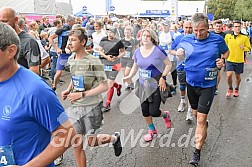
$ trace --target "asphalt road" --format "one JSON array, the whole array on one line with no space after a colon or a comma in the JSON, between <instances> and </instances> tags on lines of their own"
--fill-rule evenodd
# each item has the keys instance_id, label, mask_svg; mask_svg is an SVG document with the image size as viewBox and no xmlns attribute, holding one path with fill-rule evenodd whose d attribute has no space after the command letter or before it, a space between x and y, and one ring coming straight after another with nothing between
<instances>
[{"instance_id":1,"label":"asphalt road","mask_svg":"<svg viewBox=\"0 0 252 167\"><path fill-rule=\"evenodd\" d=\"M87 163L89 167L181 167L191 167L188 163L194 150L193 144L195 125L194 121L190 123L185 120L186 116L186 112L177 112L177 108L179 104L180 99L178 94L173 97L168 99L165 105L161 105L162 109L170 111L173 123L173 127L170 131L166 129L162 118L155 118L154 121L159 134L155 141L148 143L143 142L143 137L147 132L147 127L142 116L139 106L138 98L132 93L125 92L123 87L122 95L118 98L115 92L112 104L112 110L104 114L104 125L102 126L101 133L113 134L116 130L122 134L123 147L123 151L120 157L115 157L113 147L109 146L93 148L86 147ZM245 71L242 76L242 80L240 88L240 97L233 97L227 100L225 96L227 88L225 72L221 70L221 82L219 88L219 94L215 96L208 118L209 121L208 134L205 144L202 150L200 165L202 167L252 167L252 95L250 91L252 90L252 57L248 56L248 62L245 66ZM70 148L64 155L64 159L61 167L68 167L76 166L72 150ZM70 80L69 73L65 72L62 78L66 83L60 86L56 92L59 98L60 92L66 88ZM69 102L60 100L65 108L69 107ZM117 81L121 84L122 73L118 74Z\"/></svg>"}]
</instances>

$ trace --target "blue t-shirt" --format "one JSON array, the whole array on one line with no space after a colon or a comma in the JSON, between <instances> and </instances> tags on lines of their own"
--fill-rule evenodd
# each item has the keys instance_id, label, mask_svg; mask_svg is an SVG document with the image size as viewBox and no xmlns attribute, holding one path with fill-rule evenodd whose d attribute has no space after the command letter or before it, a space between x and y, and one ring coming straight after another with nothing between
<instances>
[{"instance_id":1,"label":"blue t-shirt","mask_svg":"<svg viewBox=\"0 0 252 167\"><path fill-rule=\"evenodd\" d=\"M164 69L164 64L163 62L166 57L167 59L167 55L166 53L161 47L155 46L155 47L152 52L148 57L144 58L141 53L139 48L135 51L134 56L134 61L137 65L139 68L139 75L141 75L141 73L145 73L146 78L154 78L158 81ZM140 84L141 84L144 82L142 81L140 76Z\"/></svg>"},{"instance_id":2,"label":"blue t-shirt","mask_svg":"<svg viewBox=\"0 0 252 167\"><path fill-rule=\"evenodd\" d=\"M16 73L12 77L5 81L0 83L0 97L1 101L0 106L0 146L7 146L11 145L14 154L14 158L16 165L23 165L30 161L44 150L50 142L51 138L51 132L53 131L68 119L68 117L64 111L64 109L57 98L54 92L40 77L21 66ZM53 167L55 163L51 163L48 167Z\"/></svg>"},{"instance_id":3,"label":"blue t-shirt","mask_svg":"<svg viewBox=\"0 0 252 167\"><path fill-rule=\"evenodd\" d=\"M71 27L69 25L65 24L63 26L55 31L55 34L58 35L58 46L61 50L62 48L62 53L65 53L65 49L67 45L68 37L69 31L70 33Z\"/></svg>"},{"instance_id":4,"label":"blue t-shirt","mask_svg":"<svg viewBox=\"0 0 252 167\"><path fill-rule=\"evenodd\" d=\"M197 87L206 88L215 86L217 81L217 76L213 79L209 79L209 70L215 68L216 68L216 59L218 58L219 54L220 53L224 53L229 50L223 38L219 35L211 33L209 33L209 35L206 39L202 40L198 40L193 34L186 35L180 42L179 46L177 47L183 48L185 51L186 58L185 59L185 63L186 79L187 83L193 86ZM214 71L214 76L216 73L216 71Z\"/></svg>"}]
</instances>

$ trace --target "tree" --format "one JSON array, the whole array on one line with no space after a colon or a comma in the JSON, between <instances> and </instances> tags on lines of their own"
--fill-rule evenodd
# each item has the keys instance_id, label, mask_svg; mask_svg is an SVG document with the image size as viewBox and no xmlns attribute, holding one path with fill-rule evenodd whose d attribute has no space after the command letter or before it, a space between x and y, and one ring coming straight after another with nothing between
<instances>
[{"instance_id":1,"label":"tree","mask_svg":"<svg viewBox=\"0 0 252 167\"><path fill-rule=\"evenodd\" d=\"M234 18L234 10L236 2L235 1L237 0L210 0L207 2L208 12L209 13L215 14L214 15L215 19L227 18L232 19Z\"/></svg>"},{"instance_id":2,"label":"tree","mask_svg":"<svg viewBox=\"0 0 252 167\"><path fill-rule=\"evenodd\" d=\"M244 0L237 0L234 10L235 19L246 21L252 21L252 14L251 16L252 10L252 5L250 1Z\"/></svg>"}]
</instances>

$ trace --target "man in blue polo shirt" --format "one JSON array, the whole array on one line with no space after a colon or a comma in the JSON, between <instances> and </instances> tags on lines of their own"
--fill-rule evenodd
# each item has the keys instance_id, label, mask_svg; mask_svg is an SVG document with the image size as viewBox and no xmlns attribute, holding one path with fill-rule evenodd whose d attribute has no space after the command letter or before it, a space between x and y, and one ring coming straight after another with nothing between
<instances>
[{"instance_id":1,"label":"man in blue polo shirt","mask_svg":"<svg viewBox=\"0 0 252 167\"><path fill-rule=\"evenodd\" d=\"M223 60L219 58L219 53L223 53L223 58L227 58L229 54L228 48L223 38L219 35L208 32L208 20L207 16L201 13L196 13L192 18L192 25L194 34L186 35L180 42L176 55L181 59L185 59L185 68L186 74L187 90L189 101L193 110L193 113L197 123L195 134L195 140L196 148L194 152L192 160L189 163L193 165L198 165L200 158L200 152L205 140L207 133L207 116L211 106L216 88L218 72L218 68L221 68L223 64Z\"/></svg>"},{"instance_id":2,"label":"man in blue polo shirt","mask_svg":"<svg viewBox=\"0 0 252 167\"><path fill-rule=\"evenodd\" d=\"M72 141L76 133L61 105L54 92L40 77L17 63L18 54L20 49L20 41L18 36L10 26L4 23L0 23L0 100L1 98L0 108L0 166L16 165L33 166L43 166L52 167L54 166L53 161L55 159L70 147L74 143L66 141Z\"/></svg>"}]
</instances>

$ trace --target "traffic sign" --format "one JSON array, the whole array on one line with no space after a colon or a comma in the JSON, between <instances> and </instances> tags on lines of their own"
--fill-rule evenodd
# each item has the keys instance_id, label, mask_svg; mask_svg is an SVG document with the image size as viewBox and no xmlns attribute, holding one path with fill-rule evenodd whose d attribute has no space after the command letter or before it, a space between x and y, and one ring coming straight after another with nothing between
<instances>
[{"instance_id":1,"label":"traffic sign","mask_svg":"<svg viewBox=\"0 0 252 167\"><path fill-rule=\"evenodd\" d=\"M115 9L115 7L114 6L110 6L110 11L114 11Z\"/></svg>"},{"instance_id":2,"label":"traffic sign","mask_svg":"<svg viewBox=\"0 0 252 167\"><path fill-rule=\"evenodd\" d=\"M83 6L82 9L83 11L87 11L87 7L85 6Z\"/></svg>"}]
</instances>

